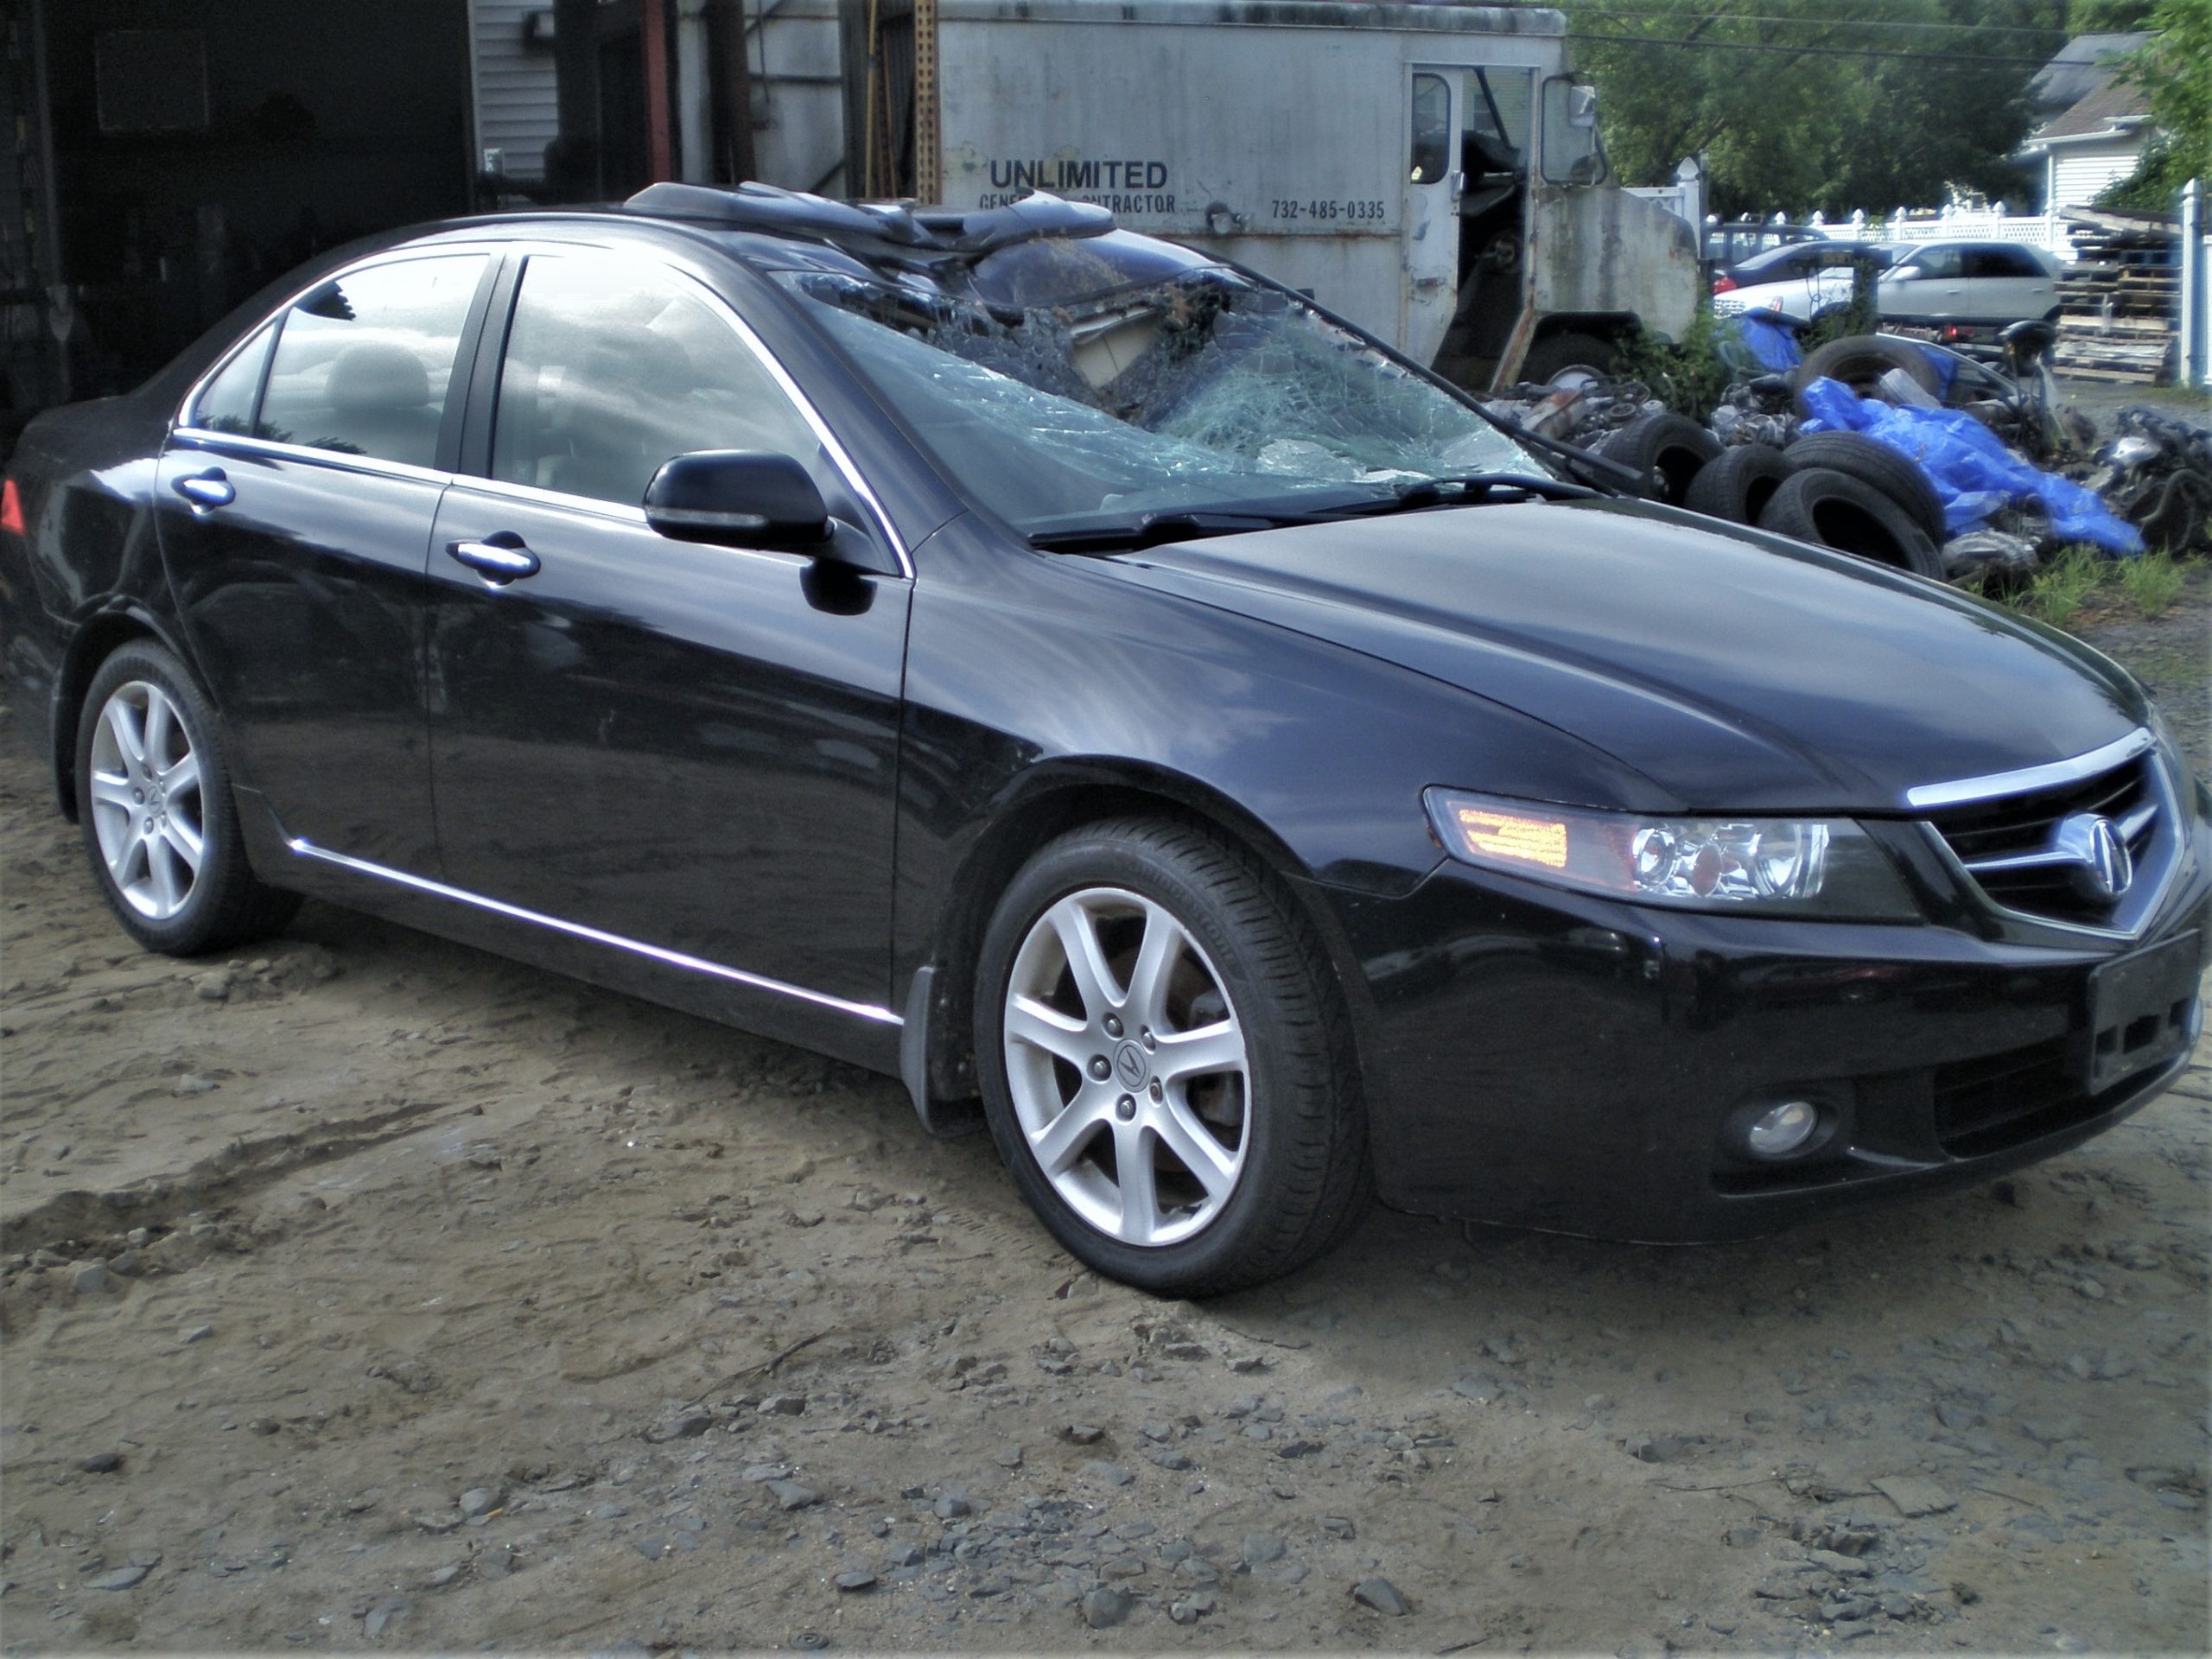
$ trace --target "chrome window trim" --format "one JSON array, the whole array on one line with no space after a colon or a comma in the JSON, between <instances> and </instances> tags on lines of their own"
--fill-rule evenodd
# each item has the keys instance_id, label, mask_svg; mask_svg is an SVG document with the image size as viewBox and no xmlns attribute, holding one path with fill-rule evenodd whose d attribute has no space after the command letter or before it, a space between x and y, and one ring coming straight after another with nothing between
<instances>
[{"instance_id":1,"label":"chrome window trim","mask_svg":"<svg viewBox=\"0 0 2212 1659\"><path fill-rule=\"evenodd\" d=\"M340 470L406 480L442 486L455 482L455 475L435 469L372 457L188 426L173 427L171 438L195 448L229 448L275 459L310 462Z\"/></svg>"},{"instance_id":2,"label":"chrome window trim","mask_svg":"<svg viewBox=\"0 0 2212 1659\"><path fill-rule=\"evenodd\" d=\"M2007 798L2079 781L2116 766L2155 746L2156 739L2148 728L2139 728L2133 733L2091 752L2066 760L2019 770L1909 788L1905 795L1906 804L1916 810L1929 810Z\"/></svg>"},{"instance_id":3,"label":"chrome window trim","mask_svg":"<svg viewBox=\"0 0 2212 1659\"><path fill-rule=\"evenodd\" d=\"M2118 926L2099 926L2061 919L2004 905L1989 895L1934 823L1923 820L1916 826L1949 874L1973 903L1986 912L2022 925L2098 940L2131 942L2142 937L2158 915L2190 859L2190 840L2180 810L2178 785L2163 756L2154 755L2145 769L2158 810L2151 853L2163 855L2163 864L2145 898L2131 887L2119 908L2130 918ZM2139 747L2122 761L2143 752Z\"/></svg>"},{"instance_id":4,"label":"chrome window trim","mask_svg":"<svg viewBox=\"0 0 2212 1659\"><path fill-rule=\"evenodd\" d=\"M647 527L644 510L598 498L570 493L466 473L454 474L451 481L457 489L512 499L528 505L583 513L641 528Z\"/></svg>"},{"instance_id":5,"label":"chrome window trim","mask_svg":"<svg viewBox=\"0 0 2212 1659\"><path fill-rule=\"evenodd\" d=\"M471 254L496 259L508 245L500 242L462 243L386 250L367 256L331 271L296 290L245 329L233 347L225 353L188 391L172 417L172 432L204 434L227 440L233 435L216 433L194 426L191 419L206 389L257 335L316 289L372 267L414 262L423 258ZM315 454L340 453L313 450L305 446L286 446ZM455 373L467 372L458 360L457 341Z\"/></svg>"},{"instance_id":6,"label":"chrome window trim","mask_svg":"<svg viewBox=\"0 0 2212 1659\"><path fill-rule=\"evenodd\" d=\"M655 261L656 268L685 281L729 327L799 413L836 469L875 521L874 528L897 558L903 578L912 581L916 571L910 552L878 497L819 410L749 325L720 295L696 276L662 259ZM620 251L594 245L564 245L543 251L525 246L524 257L574 257L579 253L620 258ZM527 265L517 287L514 303L518 305L527 278ZM493 428L497 425L497 385L494 381ZM474 481L474 474L462 474L462 481ZM499 359L502 377L505 365L504 350ZM506 482L487 478L484 481L497 484ZM563 501L585 498L563 497Z\"/></svg>"},{"instance_id":7,"label":"chrome window trim","mask_svg":"<svg viewBox=\"0 0 2212 1659\"><path fill-rule=\"evenodd\" d=\"M287 837L286 844L294 854L513 919L526 922L601 945L632 953L664 964L798 1000L853 1017L896 1027L903 1027L903 1017L893 1010L819 992L512 905L489 897L322 848L303 838Z\"/></svg>"},{"instance_id":8,"label":"chrome window trim","mask_svg":"<svg viewBox=\"0 0 2212 1659\"><path fill-rule=\"evenodd\" d=\"M600 499L568 493L467 474L456 474L447 481L454 492L508 499L526 505L599 518L604 521L645 531L664 542L670 539L653 531L642 508L627 507ZM795 560L804 563L810 556L806 550L775 550L708 542L689 542L685 545L734 557L762 560L788 569Z\"/></svg>"}]
</instances>

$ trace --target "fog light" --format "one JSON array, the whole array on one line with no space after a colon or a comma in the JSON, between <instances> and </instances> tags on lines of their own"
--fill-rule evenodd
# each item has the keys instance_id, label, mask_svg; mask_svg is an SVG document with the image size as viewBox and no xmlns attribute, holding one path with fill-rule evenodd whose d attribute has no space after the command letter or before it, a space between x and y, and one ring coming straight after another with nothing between
<instances>
[{"instance_id":1,"label":"fog light","mask_svg":"<svg viewBox=\"0 0 2212 1659\"><path fill-rule=\"evenodd\" d=\"M1819 1127L1821 1116L1818 1108L1808 1101L1789 1101L1770 1109L1751 1122L1745 1133L1745 1146L1751 1154L1761 1158L1785 1158L1807 1145Z\"/></svg>"}]
</instances>

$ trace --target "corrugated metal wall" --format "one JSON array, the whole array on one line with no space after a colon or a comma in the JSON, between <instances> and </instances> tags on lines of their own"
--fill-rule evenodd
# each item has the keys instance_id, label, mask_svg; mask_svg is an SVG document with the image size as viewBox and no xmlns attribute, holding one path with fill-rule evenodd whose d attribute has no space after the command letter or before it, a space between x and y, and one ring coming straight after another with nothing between
<instances>
[{"instance_id":1,"label":"corrugated metal wall","mask_svg":"<svg viewBox=\"0 0 2212 1659\"><path fill-rule=\"evenodd\" d=\"M531 13L550 10L550 0L472 0L474 86L478 149L498 149L504 152L504 172L518 180L537 181L543 176L543 148L557 133L555 55L550 45L526 45L524 29Z\"/></svg>"}]
</instances>

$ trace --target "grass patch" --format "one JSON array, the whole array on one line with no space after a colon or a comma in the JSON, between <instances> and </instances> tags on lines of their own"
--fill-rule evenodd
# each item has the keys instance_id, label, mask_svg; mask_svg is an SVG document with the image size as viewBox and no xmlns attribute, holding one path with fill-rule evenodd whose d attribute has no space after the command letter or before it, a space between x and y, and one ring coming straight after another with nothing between
<instances>
[{"instance_id":1,"label":"grass patch","mask_svg":"<svg viewBox=\"0 0 2212 1659\"><path fill-rule=\"evenodd\" d=\"M2158 617L2171 609L2188 581L2188 569L2169 552L2160 550L2116 564L2120 586L2145 618Z\"/></svg>"},{"instance_id":2,"label":"grass patch","mask_svg":"<svg viewBox=\"0 0 2212 1659\"><path fill-rule=\"evenodd\" d=\"M2194 567L2164 551L2147 553L2131 559L2108 559L2094 548L2078 544L2067 549L1999 602L2014 612L2063 629L2082 620L2082 612L2105 601L2116 601L2144 619L2158 618L2172 609L2188 585Z\"/></svg>"},{"instance_id":3,"label":"grass patch","mask_svg":"<svg viewBox=\"0 0 2212 1659\"><path fill-rule=\"evenodd\" d=\"M2093 549L2075 545L2063 550L2059 556L2036 572L2026 585L2006 601L2012 609L2056 627L2064 628L2072 622L2092 595L2108 578L2107 563Z\"/></svg>"}]
</instances>

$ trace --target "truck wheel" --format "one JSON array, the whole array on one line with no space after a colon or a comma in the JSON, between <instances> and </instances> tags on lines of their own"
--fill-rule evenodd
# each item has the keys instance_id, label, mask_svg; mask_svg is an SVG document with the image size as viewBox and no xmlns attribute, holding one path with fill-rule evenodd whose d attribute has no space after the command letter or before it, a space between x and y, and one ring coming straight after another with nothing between
<instances>
[{"instance_id":1,"label":"truck wheel","mask_svg":"<svg viewBox=\"0 0 2212 1659\"><path fill-rule=\"evenodd\" d=\"M1001 899L982 944L976 995L978 1069L992 1137L1023 1196L1064 1247L1094 1269L1156 1294L1201 1297L1249 1286L1285 1274L1332 1246L1365 1211L1369 1193L1363 1112L1350 1038L1320 944L1281 891L1228 844L1194 826L1128 818L1078 828L1048 844L1017 874Z\"/></svg>"},{"instance_id":2,"label":"truck wheel","mask_svg":"<svg viewBox=\"0 0 2212 1659\"><path fill-rule=\"evenodd\" d=\"M1684 505L1691 486L1704 467L1721 454L1721 446L1710 431L1684 416L1666 412L1638 416L1608 436L1599 448L1599 454L1657 480L1646 493L1670 505Z\"/></svg>"},{"instance_id":3,"label":"truck wheel","mask_svg":"<svg viewBox=\"0 0 2212 1659\"><path fill-rule=\"evenodd\" d=\"M1618 348L1609 340L1578 333L1553 334L1532 346L1524 359L1520 376L1522 382L1555 386L1570 386L1610 377L1618 363Z\"/></svg>"},{"instance_id":4,"label":"truck wheel","mask_svg":"<svg viewBox=\"0 0 2212 1659\"><path fill-rule=\"evenodd\" d=\"M1758 519L1759 528L1938 581L1944 580L1945 569L1938 548L1901 509L1867 485L1840 473L1818 467L1796 472L1777 488Z\"/></svg>"}]
</instances>

